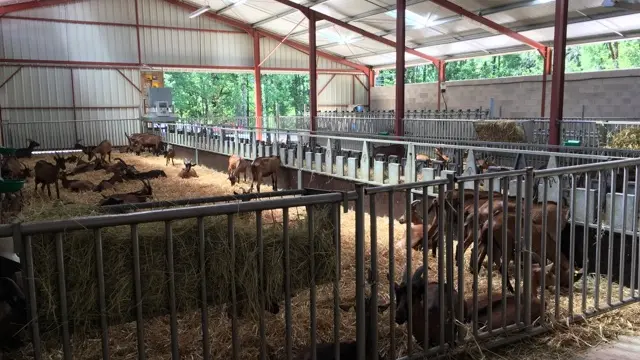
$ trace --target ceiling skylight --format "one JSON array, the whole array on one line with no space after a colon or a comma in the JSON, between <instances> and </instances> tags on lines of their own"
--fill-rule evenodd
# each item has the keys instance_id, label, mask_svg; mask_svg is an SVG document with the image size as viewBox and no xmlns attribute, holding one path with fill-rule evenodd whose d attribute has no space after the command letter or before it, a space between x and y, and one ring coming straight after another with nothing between
<instances>
[{"instance_id":1,"label":"ceiling skylight","mask_svg":"<svg viewBox=\"0 0 640 360\"><path fill-rule=\"evenodd\" d=\"M354 43L361 40L361 37L347 36L342 35L338 32L330 28L326 28L324 29L318 30L318 34L328 40L335 43L344 44L349 44Z\"/></svg>"},{"instance_id":2,"label":"ceiling skylight","mask_svg":"<svg viewBox=\"0 0 640 360\"><path fill-rule=\"evenodd\" d=\"M430 27L436 25L435 22L436 18L430 12L426 17L415 13L409 10L405 10L405 21L407 26L417 29ZM395 18L397 17L397 11L395 10L386 12L386 15Z\"/></svg>"}]
</instances>

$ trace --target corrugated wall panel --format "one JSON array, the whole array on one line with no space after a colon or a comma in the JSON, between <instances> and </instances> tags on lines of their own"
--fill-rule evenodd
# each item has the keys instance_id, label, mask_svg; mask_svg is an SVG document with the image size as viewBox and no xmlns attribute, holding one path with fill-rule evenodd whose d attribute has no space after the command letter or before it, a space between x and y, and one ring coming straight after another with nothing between
<instances>
[{"instance_id":1,"label":"corrugated wall panel","mask_svg":"<svg viewBox=\"0 0 640 360\"><path fill-rule=\"evenodd\" d=\"M253 59L252 40L247 34L223 33L200 33L192 31L146 28L141 30L141 47L144 55L143 62L153 64L164 64L216 66L253 66Z\"/></svg>"},{"instance_id":2,"label":"corrugated wall panel","mask_svg":"<svg viewBox=\"0 0 640 360\"><path fill-rule=\"evenodd\" d=\"M74 61L108 62L127 63L137 63L137 40L135 28L128 27L67 24L67 32L69 47L69 60ZM86 50L91 48L91 52Z\"/></svg>"},{"instance_id":3,"label":"corrugated wall panel","mask_svg":"<svg viewBox=\"0 0 640 360\"><path fill-rule=\"evenodd\" d=\"M237 31L239 30L203 16L195 19L188 18L189 12L178 6L159 0L139 0L140 24L173 27L196 28L219 30Z\"/></svg>"},{"instance_id":4,"label":"corrugated wall panel","mask_svg":"<svg viewBox=\"0 0 640 360\"><path fill-rule=\"evenodd\" d=\"M3 34L4 40L3 45L5 58L14 59L28 59L51 60L68 61L68 49L69 45L67 33L67 24L59 23L51 23L36 21L29 21L10 19L0 19L0 28Z\"/></svg>"},{"instance_id":5,"label":"corrugated wall panel","mask_svg":"<svg viewBox=\"0 0 640 360\"><path fill-rule=\"evenodd\" d=\"M11 15L17 16L43 18L83 21L108 22L128 23L135 24L135 17L134 2L130 0L112 0L104 1L94 0L92 1L77 1L62 5L37 8L12 13Z\"/></svg>"},{"instance_id":6,"label":"corrugated wall panel","mask_svg":"<svg viewBox=\"0 0 640 360\"><path fill-rule=\"evenodd\" d=\"M114 146L126 146L128 142L125 136L125 132L129 134L140 131L140 123L138 119L132 116L134 112L119 110L111 110L104 112L100 111L96 112L87 113L83 110L83 114L75 114L91 120L100 119L97 121L84 121L79 116L74 127L74 131L77 135L76 139L82 139L84 144L92 144L96 145L107 138ZM75 138L73 141L62 146L71 147L75 142Z\"/></svg>"},{"instance_id":7,"label":"corrugated wall panel","mask_svg":"<svg viewBox=\"0 0 640 360\"><path fill-rule=\"evenodd\" d=\"M136 29L124 27L58 23L13 19L1 19L0 26L4 37L3 45L5 57L11 59L74 61L108 62L131 63L137 62Z\"/></svg>"},{"instance_id":8,"label":"corrugated wall panel","mask_svg":"<svg viewBox=\"0 0 640 360\"><path fill-rule=\"evenodd\" d=\"M362 83L356 80L355 83L355 99L354 104L361 104L368 105L368 91L363 85L368 86L368 78L364 75L356 75L357 79L359 79Z\"/></svg>"},{"instance_id":9,"label":"corrugated wall panel","mask_svg":"<svg viewBox=\"0 0 640 360\"><path fill-rule=\"evenodd\" d=\"M71 74L69 69L61 68L46 68L24 67L0 90L0 97L2 106L7 107L72 107L71 84Z\"/></svg>"},{"instance_id":10,"label":"corrugated wall panel","mask_svg":"<svg viewBox=\"0 0 640 360\"><path fill-rule=\"evenodd\" d=\"M73 115L73 110L6 110L2 109L3 125L3 142L5 146L14 147L22 147L26 146L26 139L30 138L40 143L42 149L51 149L62 140L68 141L75 136L74 125L72 121Z\"/></svg>"},{"instance_id":11,"label":"corrugated wall panel","mask_svg":"<svg viewBox=\"0 0 640 360\"><path fill-rule=\"evenodd\" d=\"M264 67L293 68L308 68L309 64L308 55L286 45L282 45L272 54L262 66ZM272 38L263 37L260 40L261 61L265 59L268 54L280 43Z\"/></svg>"},{"instance_id":12,"label":"corrugated wall panel","mask_svg":"<svg viewBox=\"0 0 640 360\"><path fill-rule=\"evenodd\" d=\"M324 88L323 92L318 97L318 104L324 106L342 104L352 104L352 75L337 75L326 85L333 75L325 74L320 74L318 78L318 90Z\"/></svg>"},{"instance_id":13,"label":"corrugated wall panel","mask_svg":"<svg viewBox=\"0 0 640 360\"><path fill-rule=\"evenodd\" d=\"M348 66L320 57L318 60L318 68L323 69L347 69L352 70L352 68Z\"/></svg>"},{"instance_id":14,"label":"corrugated wall panel","mask_svg":"<svg viewBox=\"0 0 640 360\"><path fill-rule=\"evenodd\" d=\"M298 50L286 45L281 45L269 58L262 66L271 68L275 67L282 68L301 68L308 69L309 64L308 55ZM279 41L266 37L260 39L261 53L261 62L279 43ZM318 69L344 69L353 70L351 67L320 57L319 56L317 64Z\"/></svg>"},{"instance_id":15,"label":"corrugated wall panel","mask_svg":"<svg viewBox=\"0 0 640 360\"><path fill-rule=\"evenodd\" d=\"M116 69L73 69L74 80L75 100L77 107L88 107L107 106L111 107L120 106L139 106L140 102L140 94ZM140 71L127 69L129 70L121 70L136 86L140 87ZM104 118L112 118L110 117L101 117Z\"/></svg>"}]
</instances>

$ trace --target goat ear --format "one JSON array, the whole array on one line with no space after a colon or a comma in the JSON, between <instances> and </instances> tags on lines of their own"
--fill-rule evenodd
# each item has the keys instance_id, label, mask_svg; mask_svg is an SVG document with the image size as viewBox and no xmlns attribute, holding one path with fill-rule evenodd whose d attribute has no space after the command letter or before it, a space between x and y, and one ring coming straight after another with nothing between
<instances>
[{"instance_id":1,"label":"goat ear","mask_svg":"<svg viewBox=\"0 0 640 360\"><path fill-rule=\"evenodd\" d=\"M342 310L346 312L350 310L352 306L353 307L355 308L355 306L348 304L341 304L340 303L339 308Z\"/></svg>"}]
</instances>

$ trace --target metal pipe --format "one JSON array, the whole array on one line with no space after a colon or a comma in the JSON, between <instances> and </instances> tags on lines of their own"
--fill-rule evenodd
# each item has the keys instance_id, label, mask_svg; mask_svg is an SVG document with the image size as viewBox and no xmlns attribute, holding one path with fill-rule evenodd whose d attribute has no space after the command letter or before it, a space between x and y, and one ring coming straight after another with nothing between
<instances>
[{"instance_id":1,"label":"metal pipe","mask_svg":"<svg viewBox=\"0 0 640 360\"><path fill-rule=\"evenodd\" d=\"M253 51L254 65L253 69L254 73L254 85L255 103L256 125L258 129L256 135L258 141L262 140L262 134L261 129L263 125L262 119L263 115L262 98L261 75L261 67L262 63L260 61L260 37L259 33L255 32L253 34Z\"/></svg>"},{"instance_id":2,"label":"metal pipe","mask_svg":"<svg viewBox=\"0 0 640 360\"><path fill-rule=\"evenodd\" d=\"M205 233L204 218L200 217L197 220L199 252L199 264L201 287L201 299L200 297L202 337L203 347L203 359L210 359L211 355L208 326L208 310L207 293L206 258L206 242Z\"/></svg>"},{"instance_id":3,"label":"metal pipe","mask_svg":"<svg viewBox=\"0 0 640 360\"><path fill-rule=\"evenodd\" d=\"M175 279L173 244L173 234L171 222L167 221L165 224L166 250L167 262L167 270L169 278L168 284L170 315L171 348L172 359L179 359L178 327L177 324L176 300Z\"/></svg>"},{"instance_id":4,"label":"metal pipe","mask_svg":"<svg viewBox=\"0 0 640 360\"><path fill-rule=\"evenodd\" d=\"M318 96L317 89L317 65L316 32L316 13L312 11L308 14L309 58L309 69L310 91L310 98L309 102L310 108L310 120L311 124L310 128L312 132L317 131L317 104L318 106L317 97Z\"/></svg>"},{"instance_id":5,"label":"metal pipe","mask_svg":"<svg viewBox=\"0 0 640 360\"><path fill-rule=\"evenodd\" d=\"M236 244L234 224L235 221L234 214L227 215L227 231L228 241L231 248L231 290L232 312L232 330L231 328L232 336L232 359L237 360L239 351L239 344L237 332L238 332L238 319L237 321L238 313L237 305L236 272Z\"/></svg>"},{"instance_id":6,"label":"metal pipe","mask_svg":"<svg viewBox=\"0 0 640 360\"><path fill-rule=\"evenodd\" d=\"M389 222L388 226L389 230L388 237L388 251L389 261L388 265L389 277L389 296L390 300L389 321L389 325L392 330L395 326L395 313L396 309L395 298L395 246L394 237L395 239L394 229L394 188L390 188L388 192L388 216ZM390 353L389 358L395 358L396 354L396 340L395 333L393 330L390 334L390 347L389 351ZM424 213L423 216L427 216Z\"/></svg>"},{"instance_id":7,"label":"metal pipe","mask_svg":"<svg viewBox=\"0 0 640 360\"><path fill-rule=\"evenodd\" d=\"M396 82L395 87L396 93L394 117L395 115L394 132L396 136L404 136L403 122L405 103L405 43L406 39L405 26L406 0L396 0L396 42L395 46L396 54Z\"/></svg>"},{"instance_id":8,"label":"metal pipe","mask_svg":"<svg viewBox=\"0 0 640 360\"><path fill-rule=\"evenodd\" d=\"M109 334L106 305L106 294L104 274L103 246L100 228L94 231L95 254L96 258L96 274L98 281L98 291L102 340L102 359L109 359Z\"/></svg>"},{"instance_id":9,"label":"metal pipe","mask_svg":"<svg viewBox=\"0 0 640 360\"><path fill-rule=\"evenodd\" d=\"M340 313L339 309L340 305L340 289L341 267L341 251L340 228L340 205L336 202L332 207L332 218L334 227L333 238L336 254L335 280L333 285L334 301L334 325L333 333L334 341L334 350L335 358L339 360L340 354Z\"/></svg>"},{"instance_id":10,"label":"metal pipe","mask_svg":"<svg viewBox=\"0 0 640 360\"><path fill-rule=\"evenodd\" d=\"M569 0L556 0L555 19L554 47L554 60L553 65L551 97L549 144L555 145L559 145L560 141L560 122L563 117L564 91L565 63L567 31L568 8Z\"/></svg>"},{"instance_id":11,"label":"metal pipe","mask_svg":"<svg viewBox=\"0 0 640 360\"><path fill-rule=\"evenodd\" d=\"M369 200L370 209L369 213L370 219L370 255L371 273L372 277L370 287L370 307L368 311L371 318L369 322L370 324L370 328L365 330L370 331L367 335L371 341L367 346L377 350L378 346L378 335L377 319L378 297L378 276L377 231L377 223L375 195L370 195ZM373 360L378 360L378 351L370 351L367 357ZM411 221L406 222L411 223Z\"/></svg>"},{"instance_id":12,"label":"metal pipe","mask_svg":"<svg viewBox=\"0 0 640 360\"><path fill-rule=\"evenodd\" d=\"M59 295L62 326L62 332L63 354L64 359L68 360L72 359L71 344L70 340L68 316L67 294L65 274L64 260L63 237L63 233L57 233L55 236L56 256L56 260L58 271L58 275Z\"/></svg>"},{"instance_id":13,"label":"metal pipe","mask_svg":"<svg viewBox=\"0 0 640 360\"><path fill-rule=\"evenodd\" d=\"M413 314L413 293L412 264L412 241L411 224L412 226L411 217L411 190L406 188L405 193L405 241L406 275L402 282L406 283L407 297L407 314ZM414 325L412 316L407 316L407 333L412 335ZM407 352L410 356L413 352L412 341L407 341Z\"/></svg>"},{"instance_id":14,"label":"metal pipe","mask_svg":"<svg viewBox=\"0 0 640 360\"><path fill-rule=\"evenodd\" d=\"M142 307L143 303L141 278L140 257L140 251L138 231L138 224L134 224L130 226L131 234L133 262L134 276L134 291L135 295L136 317L137 340L138 360L144 360L146 357L144 339L144 333L143 312Z\"/></svg>"},{"instance_id":15,"label":"metal pipe","mask_svg":"<svg viewBox=\"0 0 640 360\"><path fill-rule=\"evenodd\" d=\"M358 360L365 360L366 345L365 342L366 335L365 326L365 285L364 264L365 260L364 256L365 226L364 211L365 213L364 200L364 188L362 184L356 184L356 192L358 196L356 202L356 213L355 217L356 223L356 293L356 330L357 356Z\"/></svg>"}]
</instances>

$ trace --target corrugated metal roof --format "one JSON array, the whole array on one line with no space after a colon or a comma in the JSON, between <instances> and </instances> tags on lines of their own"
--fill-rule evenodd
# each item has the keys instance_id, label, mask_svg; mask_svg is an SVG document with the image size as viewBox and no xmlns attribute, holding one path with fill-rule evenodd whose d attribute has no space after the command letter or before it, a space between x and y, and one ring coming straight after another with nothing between
<instances>
[{"instance_id":1,"label":"corrugated metal roof","mask_svg":"<svg viewBox=\"0 0 640 360\"><path fill-rule=\"evenodd\" d=\"M462 17L427 0L407 0L407 10L411 12L407 30L407 45L430 55L446 59L510 52L530 49L515 40L488 30L476 23ZM553 17L555 10L555 0L451 0L467 10L481 14L489 19L541 42L553 41ZM208 5L219 15L229 17L281 35L286 35L302 20L292 35L291 39L307 44L306 30L308 25L302 14L272 0L239 0L190 0L192 4L199 6ZM598 41L616 36L631 37L640 35L640 15L601 7L602 0L574 0L569 3L570 11L569 42ZM294 0L299 3L373 33L395 41L395 19L392 12L395 8L395 0L318 0L314 1ZM343 29L338 30L342 38L330 39L322 36L322 31L334 31L335 25L320 20L317 25L318 31L318 45L325 51L366 65L381 66L395 63L394 49L378 45L372 45L370 40L364 40L362 36ZM415 57L407 55L407 61L421 61Z\"/></svg>"}]
</instances>

